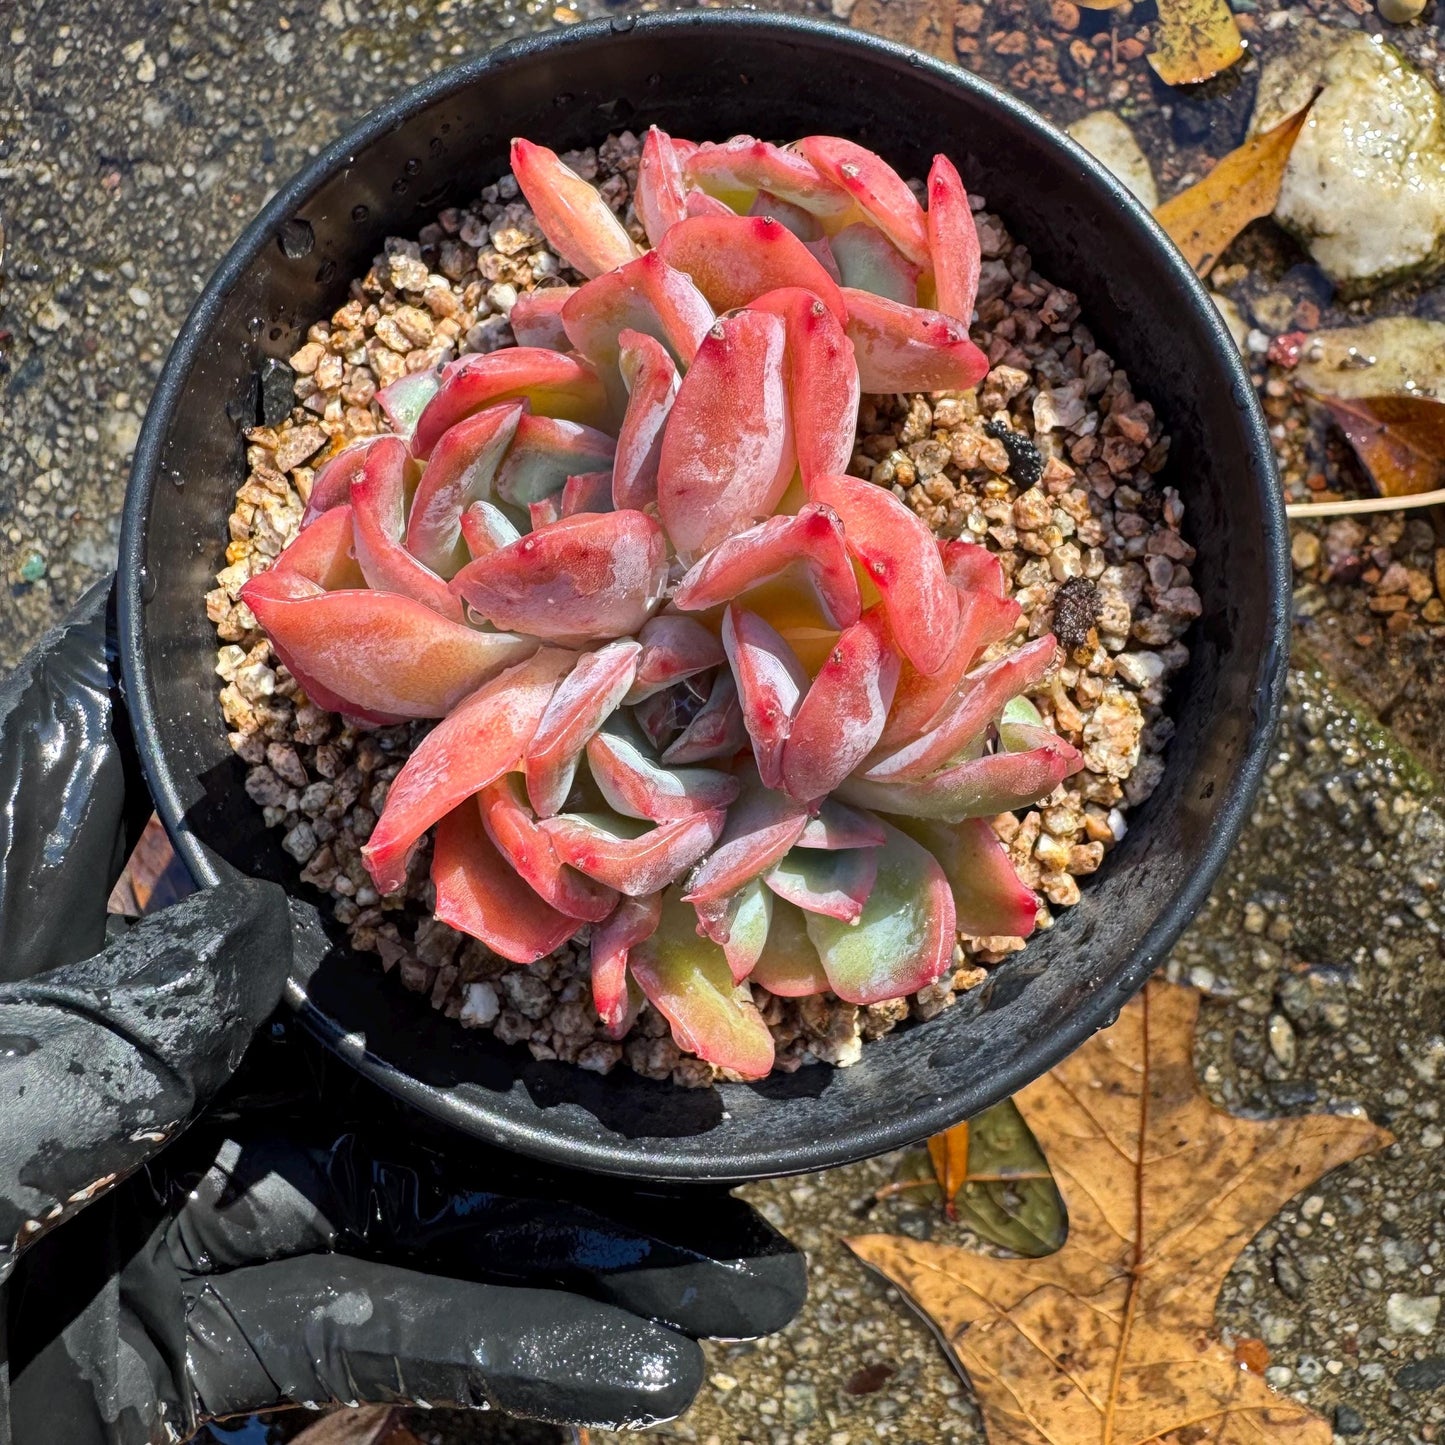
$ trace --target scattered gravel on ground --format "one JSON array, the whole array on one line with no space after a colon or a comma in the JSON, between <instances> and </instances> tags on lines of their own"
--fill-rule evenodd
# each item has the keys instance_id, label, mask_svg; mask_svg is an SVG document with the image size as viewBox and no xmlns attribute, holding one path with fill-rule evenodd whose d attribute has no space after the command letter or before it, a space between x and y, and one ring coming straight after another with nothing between
<instances>
[{"instance_id":1,"label":"scattered gravel on ground","mask_svg":"<svg viewBox=\"0 0 1445 1445\"><path fill-rule=\"evenodd\" d=\"M1126 831L1125 813L1157 786L1173 724L1163 709L1168 678L1188 661L1182 637L1200 612L1178 492L1155 480L1169 450L1153 412L1081 322L1075 297L1039 276L999 219L979 209L983 262L975 336L993 365L977 392L865 398L851 471L890 488L940 535L980 543L996 553L1023 614L1017 633L994 652L1054 629L1067 653L1033 695L1045 720L1084 754L1085 769L1024 815L1003 814L994 822L1022 879L1043 896L1039 925L1079 899L1079 886ZM268 567L296 534L317 466L344 443L385 428L374 398L379 387L462 354L512 344L507 315L519 291L576 278L549 250L512 177L506 175L471 208L446 210L414 240L393 239L338 312L312 326L291 361L297 405L281 424L248 432L248 473L231 516L227 562L205 604L218 633L222 707L236 753L249 767L245 786L308 883L327 893L352 942L465 1027L488 1028L505 1043L525 1043L534 1055L604 1072L624 1061L637 1072L692 1087L710 1084L717 1072L675 1047L664 1018L646 1007L625 1040L605 1039L591 1007L585 939L524 970L430 917L429 849L417 850L404 897L379 898L359 857L393 778L428 724L362 731L306 702L238 597L246 578ZM934 1018L1025 940L959 936L952 973L911 998L860 1009L827 995L793 1002L753 990L785 1072L809 1061L856 1063L863 1045L906 1020ZM566 159L644 239L629 202L641 144L630 131Z\"/></svg>"}]
</instances>

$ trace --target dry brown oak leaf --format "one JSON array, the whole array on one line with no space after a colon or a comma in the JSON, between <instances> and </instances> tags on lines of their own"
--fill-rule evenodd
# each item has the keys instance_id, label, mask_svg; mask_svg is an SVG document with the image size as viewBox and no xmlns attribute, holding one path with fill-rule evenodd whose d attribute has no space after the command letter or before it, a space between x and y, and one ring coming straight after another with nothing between
<instances>
[{"instance_id":1,"label":"dry brown oak leaf","mask_svg":"<svg viewBox=\"0 0 1445 1445\"><path fill-rule=\"evenodd\" d=\"M1190 1056L1200 996L1190 989L1155 982L1122 1012L1120 1020L1019 1095L1018 1102L1046 1154L1069 1211L1069 1236L1061 1251L1040 1259L991 1259L960 1247L879 1235L849 1239L854 1254L904 1292L967 1372L981 1400L991 1445L1258 1445L1330 1445L1327 1422L1241 1368L1213 1332L1214 1306L1222 1281L1243 1247L1288 1199L1337 1165L1391 1142L1391 1135L1362 1118L1320 1115L1265 1121L1239 1119L1214 1108L1199 1091Z\"/></svg>"}]
</instances>

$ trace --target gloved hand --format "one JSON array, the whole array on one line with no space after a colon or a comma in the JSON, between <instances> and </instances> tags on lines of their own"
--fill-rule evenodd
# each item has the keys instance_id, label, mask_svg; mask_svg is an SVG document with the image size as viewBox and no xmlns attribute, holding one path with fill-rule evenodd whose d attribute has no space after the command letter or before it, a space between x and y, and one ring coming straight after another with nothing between
<instances>
[{"instance_id":1,"label":"gloved hand","mask_svg":"<svg viewBox=\"0 0 1445 1445\"><path fill-rule=\"evenodd\" d=\"M224 1079L276 997L289 962L289 930L279 890L249 881L205 892L147 920L105 949L104 901L123 857L129 755L104 656L104 593L95 591L0 690L0 787L7 833L0 861L0 976L18 981L0 985L0 1247L0 1276L8 1269L9 1397L0 1336L0 1441L105 1445L182 1438L208 1419L289 1402L372 1400L487 1406L550 1420L620 1425L665 1418L685 1408L702 1381L697 1335L752 1336L784 1325L803 1300L803 1261L746 1207L722 1193L654 1197L605 1181L540 1174L431 1126L280 1025L255 1044L242 1074L186 1137L161 1150Z\"/></svg>"}]
</instances>

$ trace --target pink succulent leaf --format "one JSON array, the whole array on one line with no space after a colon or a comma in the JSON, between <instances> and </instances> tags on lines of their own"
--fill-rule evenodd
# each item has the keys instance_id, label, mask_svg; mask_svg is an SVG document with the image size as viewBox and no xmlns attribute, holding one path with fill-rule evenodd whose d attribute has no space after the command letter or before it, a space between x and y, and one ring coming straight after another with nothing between
<instances>
[{"instance_id":1,"label":"pink succulent leaf","mask_svg":"<svg viewBox=\"0 0 1445 1445\"><path fill-rule=\"evenodd\" d=\"M773 893L807 912L822 914L849 924L858 921L874 887L883 846L854 849L827 851L794 849L767 872L765 882Z\"/></svg>"},{"instance_id":2,"label":"pink succulent leaf","mask_svg":"<svg viewBox=\"0 0 1445 1445\"><path fill-rule=\"evenodd\" d=\"M720 808L652 826L613 814L567 813L543 820L539 826L548 834L563 861L621 893L634 897L653 893L679 879L711 848L722 832L725 813Z\"/></svg>"},{"instance_id":3,"label":"pink succulent leaf","mask_svg":"<svg viewBox=\"0 0 1445 1445\"><path fill-rule=\"evenodd\" d=\"M789 410L798 465L805 485L815 476L845 472L853 451L860 398L860 378L851 343L841 325L816 295L797 288L785 288L761 295L750 309L769 311L783 319L786 330L785 370Z\"/></svg>"},{"instance_id":4,"label":"pink succulent leaf","mask_svg":"<svg viewBox=\"0 0 1445 1445\"><path fill-rule=\"evenodd\" d=\"M242 589L242 600L249 606L281 658L318 706L354 715L396 719L442 717L488 679L536 651L537 640L504 633L484 633L447 620L428 607L404 597L365 590L325 592L306 579L273 570L252 578Z\"/></svg>"},{"instance_id":5,"label":"pink succulent leaf","mask_svg":"<svg viewBox=\"0 0 1445 1445\"><path fill-rule=\"evenodd\" d=\"M586 751L591 774L609 807L622 815L657 822L665 822L729 806L738 797L739 783L732 774L703 768L667 769L650 757L636 743L619 733L600 731L587 742Z\"/></svg>"},{"instance_id":6,"label":"pink succulent leaf","mask_svg":"<svg viewBox=\"0 0 1445 1445\"><path fill-rule=\"evenodd\" d=\"M814 255L779 221L768 216L750 217L729 214L690 217L669 229L657 252L671 266L688 274L719 315L746 305L766 292L785 287L799 287L821 298L841 324L849 315L838 287Z\"/></svg>"},{"instance_id":7,"label":"pink succulent leaf","mask_svg":"<svg viewBox=\"0 0 1445 1445\"><path fill-rule=\"evenodd\" d=\"M629 395L617 441L613 472L613 498L615 507L640 509L656 502L658 470L665 426L679 387L679 373L671 356L655 338L630 329L619 332L619 370Z\"/></svg>"},{"instance_id":8,"label":"pink succulent leaf","mask_svg":"<svg viewBox=\"0 0 1445 1445\"><path fill-rule=\"evenodd\" d=\"M665 612L648 620L637 636L642 648L635 681L624 702L632 705L687 678L721 665L726 659L725 651L717 635L692 618Z\"/></svg>"},{"instance_id":9,"label":"pink succulent leaf","mask_svg":"<svg viewBox=\"0 0 1445 1445\"><path fill-rule=\"evenodd\" d=\"M668 229L685 216L687 186L682 161L670 137L653 125L645 137L639 164L637 181L633 200L638 217L642 222L649 245L655 248Z\"/></svg>"},{"instance_id":10,"label":"pink succulent leaf","mask_svg":"<svg viewBox=\"0 0 1445 1445\"><path fill-rule=\"evenodd\" d=\"M519 346L565 352L571 345L562 322L562 309L578 288L567 286L551 286L519 294L508 317L516 341Z\"/></svg>"},{"instance_id":11,"label":"pink succulent leaf","mask_svg":"<svg viewBox=\"0 0 1445 1445\"><path fill-rule=\"evenodd\" d=\"M539 818L550 817L561 809L570 791L577 764L590 739L619 705L634 680L641 645L630 639L611 643L580 658L570 674L557 687L523 755L527 794Z\"/></svg>"},{"instance_id":12,"label":"pink succulent leaf","mask_svg":"<svg viewBox=\"0 0 1445 1445\"><path fill-rule=\"evenodd\" d=\"M833 282L841 288L843 283L841 270L828 237L823 236L813 241L805 241L804 245L820 264Z\"/></svg>"},{"instance_id":13,"label":"pink succulent leaf","mask_svg":"<svg viewBox=\"0 0 1445 1445\"><path fill-rule=\"evenodd\" d=\"M1010 700L1040 680L1052 664L1058 651L1053 634L1046 634L966 675L962 687L927 730L911 742L871 758L861 776L876 783L893 780L916 781L954 761L979 741Z\"/></svg>"},{"instance_id":14,"label":"pink succulent leaf","mask_svg":"<svg viewBox=\"0 0 1445 1445\"><path fill-rule=\"evenodd\" d=\"M685 218L695 218L725 216L731 216L736 214L729 206L699 189L695 188L688 191L685 204Z\"/></svg>"},{"instance_id":15,"label":"pink succulent leaf","mask_svg":"<svg viewBox=\"0 0 1445 1445\"><path fill-rule=\"evenodd\" d=\"M655 933L660 922L662 893L656 893L639 898L622 898L610 916L592 930L590 945L591 979L594 1003L608 1038L620 1038L628 1031L630 1006L627 967L630 951Z\"/></svg>"},{"instance_id":16,"label":"pink succulent leaf","mask_svg":"<svg viewBox=\"0 0 1445 1445\"><path fill-rule=\"evenodd\" d=\"M324 598L328 595L320 584L296 570L279 565L253 578L242 588L241 597L256 613L261 625L269 630L270 621L279 618L288 640L270 636L272 648L310 700L318 707L341 714L349 719L378 726L405 721L405 714L362 704L329 688L323 679L331 677L327 657L317 657L321 672L316 676L309 675L290 644L298 637L310 641L312 623L316 622L316 609L283 605ZM377 701L398 701L389 693L369 686L358 688L347 687ZM335 594L344 597L375 598L382 595L365 590ZM389 601L406 601L408 606L421 607L405 599L385 598ZM334 613L337 604L328 604L328 610ZM419 608L434 617L429 609Z\"/></svg>"},{"instance_id":17,"label":"pink succulent leaf","mask_svg":"<svg viewBox=\"0 0 1445 1445\"><path fill-rule=\"evenodd\" d=\"M726 825L717 845L688 881L686 898L699 906L725 897L762 875L794 846L809 817L807 808L786 795L762 785L756 774L743 778L743 791L728 811Z\"/></svg>"},{"instance_id":18,"label":"pink succulent leaf","mask_svg":"<svg viewBox=\"0 0 1445 1445\"><path fill-rule=\"evenodd\" d=\"M687 176L706 191L728 200L745 201L749 192L766 191L817 216L839 216L851 209L853 202L845 190L827 181L801 153L746 136L738 136L722 143L701 145L686 161Z\"/></svg>"},{"instance_id":19,"label":"pink succulent leaf","mask_svg":"<svg viewBox=\"0 0 1445 1445\"><path fill-rule=\"evenodd\" d=\"M487 555L517 540L521 534L511 519L496 506L487 501L479 501L471 504L461 515L460 529L471 559Z\"/></svg>"},{"instance_id":20,"label":"pink succulent leaf","mask_svg":"<svg viewBox=\"0 0 1445 1445\"><path fill-rule=\"evenodd\" d=\"M817 216L806 209L765 190L759 190L748 210L748 214L754 216L771 216L782 224L807 246L824 239L823 228Z\"/></svg>"},{"instance_id":21,"label":"pink succulent leaf","mask_svg":"<svg viewBox=\"0 0 1445 1445\"><path fill-rule=\"evenodd\" d=\"M502 501L520 509L561 492L568 478L579 473L610 469L616 445L611 436L592 428L554 418L529 414L519 417L513 441L495 478L495 492Z\"/></svg>"},{"instance_id":22,"label":"pink succulent leaf","mask_svg":"<svg viewBox=\"0 0 1445 1445\"><path fill-rule=\"evenodd\" d=\"M667 579L666 537L654 519L640 512L629 510L561 519L465 566L450 585L477 613L500 628L548 638L605 639L636 633L660 601Z\"/></svg>"},{"instance_id":23,"label":"pink succulent leaf","mask_svg":"<svg viewBox=\"0 0 1445 1445\"><path fill-rule=\"evenodd\" d=\"M902 305L912 307L917 305L920 269L899 251L882 231L869 224L861 222L846 227L830 237L830 246L841 276L841 284L851 289L865 291Z\"/></svg>"},{"instance_id":24,"label":"pink succulent leaf","mask_svg":"<svg viewBox=\"0 0 1445 1445\"><path fill-rule=\"evenodd\" d=\"M781 786L784 744L811 680L786 640L759 615L730 604L723 620L723 643L738 690L745 725L764 787L775 788Z\"/></svg>"},{"instance_id":25,"label":"pink succulent leaf","mask_svg":"<svg viewBox=\"0 0 1445 1445\"><path fill-rule=\"evenodd\" d=\"M355 556L369 586L376 591L395 593L418 601L458 624L464 619L460 601L450 592L446 580L413 556L402 543L408 478L412 464L406 443L394 436L389 444L370 448L361 474L351 485Z\"/></svg>"},{"instance_id":26,"label":"pink succulent leaf","mask_svg":"<svg viewBox=\"0 0 1445 1445\"><path fill-rule=\"evenodd\" d=\"M526 802L519 775L507 772L483 789L478 796L484 825L490 838L508 862L538 895L553 908L575 919L597 923L608 917L618 902L619 894L563 863Z\"/></svg>"},{"instance_id":27,"label":"pink succulent leaf","mask_svg":"<svg viewBox=\"0 0 1445 1445\"><path fill-rule=\"evenodd\" d=\"M511 169L538 223L553 249L575 269L590 278L609 271L636 257L637 248L596 188L568 168L552 150L520 138L512 140Z\"/></svg>"},{"instance_id":28,"label":"pink succulent leaf","mask_svg":"<svg viewBox=\"0 0 1445 1445\"><path fill-rule=\"evenodd\" d=\"M406 547L417 559L439 575L450 578L468 559L468 549L461 534L461 516L468 506L491 498L497 471L516 435L525 410L525 403L516 401L485 409L455 424L443 435L425 466L411 504L406 533Z\"/></svg>"},{"instance_id":29,"label":"pink succulent leaf","mask_svg":"<svg viewBox=\"0 0 1445 1445\"><path fill-rule=\"evenodd\" d=\"M324 512L342 505L349 505L351 482L360 476L365 464L366 454L373 447L386 440L386 434L379 434L350 444L332 456L315 471L301 522L303 529Z\"/></svg>"},{"instance_id":30,"label":"pink succulent leaf","mask_svg":"<svg viewBox=\"0 0 1445 1445\"><path fill-rule=\"evenodd\" d=\"M631 708L631 718L654 749L662 750L676 733L678 725L678 697L673 691L667 690L651 694Z\"/></svg>"},{"instance_id":31,"label":"pink succulent leaf","mask_svg":"<svg viewBox=\"0 0 1445 1445\"><path fill-rule=\"evenodd\" d=\"M796 148L825 180L848 195L910 261L923 268L930 264L926 221L922 207L903 178L878 155L846 139L829 136L810 136L796 141Z\"/></svg>"},{"instance_id":32,"label":"pink succulent leaf","mask_svg":"<svg viewBox=\"0 0 1445 1445\"><path fill-rule=\"evenodd\" d=\"M1005 579L998 557L983 546L954 539L939 539L938 544L946 575L961 591L976 592L998 599L1005 598Z\"/></svg>"},{"instance_id":33,"label":"pink succulent leaf","mask_svg":"<svg viewBox=\"0 0 1445 1445\"><path fill-rule=\"evenodd\" d=\"M368 584L355 558L352 508L348 505L340 505L323 512L303 528L272 565L274 569L292 572L313 582L328 591L365 588Z\"/></svg>"},{"instance_id":34,"label":"pink succulent leaf","mask_svg":"<svg viewBox=\"0 0 1445 1445\"><path fill-rule=\"evenodd\" d=\"M917 781L870 782L854 776L841 785L837 792L846 802L878 812L953 822L976 816L990 816L1028 806L1044 797L1082 765L1081 755L1071 746L1051 733L1043 732L1036 746L1025 752L1003 752L963 761Z\"/></svg>"},{"instance_id":35,"label":"pink succulent leaf","mask_svg":"<svg viewBox=\"0 0 1445 1445\"><path fill-rule=\"evenodd\" d=\"M751 972L767 941L774 907L774 896L759 878L747 883L727 897L695 905L700 930L724 950L734 981L741 982Z\"/></svg>"},{"instance_id":36,"label":"pink succulent leaf","mask_svg":"<svg viewBox=\"0 0 1445 1445\"><path fill-rule=\"evenodd\" d=\"M1041 733L1046 731L1043 719L1036 706L1027 697L1014 697L1005 707L999 719L998 729L1000 750L1014 752L1026 751L1039 743Z\"/></svg>"},{"instance_id":37,"label":"pink succulent leaf","mask_svg":"<svg viewBox=\"0 0 1445 1445\"><path fill-rule=\"evenodd\" d=\"M854 625L860 614L858 585L845 544L842 524L830 507L809 503L795 515L779 515L722 541L686 573L673 594L672 605L684 611L703 611L725 603L751 588L781 576L794 566L805 573L830 624L839 630Z\"/></svg>"},{"instance_id":38,"label":"pink succulent leaf","mask_svg":"<svg viewBox=\"0 0 1445 1445\"><path fill-rule=\"evenodd\" d=\"M1027 937L1035 927L1039 898L1021 882L988 818L972 818L953 825L917 820L901 820L899 826L936 858L949 882L954 899L959 931L977 937Z\"/></svg>"},{"instance_id":39,"label":"pink succulent leaf","mask_svg":"<svg viewBox=\"0 0 1445 1445\"><path fill-rule=\"evenodd\" d=\"M458 422L483 409L506 401L527 400L535 413L604 428L612 422L611 402L596 369L585 358L534 347L516 346L462 357L443 368L441 388L421 415L411 441L414 456L428 458L445 433Z\"/></svg>"},{"instance_id":40,"label":"pink succulent leaf","mask_svg":"<svg viewBox=\"0 0 1445 1445\"><path fill-rule=\"evenodd\" d=\"M374 399L381 409L393 433L404 438L411 438L422 413L438 391L441 383L439 368L434 367L405 375L376 392Z\"/></svg>"},{"instance_id":41,"label":"pink succulent leaf","mask_svg":"<svg viewBox=\"0 0 1445 1445\"><path fill-rule=\"evenodd\" d=\"M827 992L831 985L808 932L803 911L780 897L774 900L770 931L751 975L753 981L777 997L809 997Z\"/></svg>"},{"instance_id":42,"label":"pink succulent leaf","mask_svg":"<svg viewBox=\"0 0 1445 1445\"><path fill-rule=\"evenodd\" d=\"M899 674L899 664L881 608L872 608L853 626L843 631L797 709L782 749L781 785L790 795L805 801L823 799L869 755L882 732Z\"/></svg>"},{"instance_id":43,"label":"pink succulent leaf","mask_svg":"<svg viewBox=\"0 0 1445 1445\"><path fill-rule=\"evenodd\" d=\"M720 670L714 679L707 700L679 735L663 749L661 756L664 765L673 767L716 759L731 760L748 741L741 705L734 679L728 670Z\"/></svg>"},{"instance_id":44,"label":"pink succulent leaf","mask_svg":"<svg viewBox=\"0 0 1445 1445\"><path fill-rule=\"evenodd\" d=\"M795 847L828 850L863 848L881 846L886 836L882 824L870 814L857 811L829 796L822 804L817 814L809 819L797 840Z\"/></svg>"},{"instance_id":45,"label":"pink succulent leaf","mask_svg":"<svg viewBox=\"0 0 1445 1445\"><path fill-rule=\"evenodd\" d=\"M853 343L864 394L971 389L989 372L988 358L969 338L966 324L942 313L898 303L867 291L845 287L842 293L848 308L848 334Z\"/></svg>"},{"instance_id":46,"label":"pink succulent leaf","mask_svg":"<svg viewBox=\"0 0 1445 1445\"><path fill-rule=\"evenodd\" d=\"M666 347L681 368L688 366L715 319L713 308L691 278L668 263L661 251L650 251L616 270L600 276L578 290L563 309L563 323L575 349L592 361L604 375L613 373L618 363L621 332L629 330L649 335Z\"/></svg>"},{"instance_id":47,"label":"pink succulent leaf","mask_svg":"<svg viewBox=\"0 0 1445 1445\"><path fill-rule=\"evenodd\" d=\"M882 848L868 851L877 863L877 880L858 920L850 925L823 914L807 913L805 924L834 991L842 1000L862 1006L910 995L939 978L950 965L956 932L956 912L948 881L940 865L926 849L897 829L885 825L888 837Z\"/></svg>"},{"instance_id":48,"label":"pink succulent leaf","mask_svg":"<svg viewBox=\"0 0 1445 1445\"><path fill-rule=\"evenodd\" d=\"M362 852L363 861L381 894L395 893L404 883L407 861L418 840L437 820L517 765L559 678L572 667L573 654L556 649L545 649L482 685L422 740L390 784L382 814Z\"/></svg>"},{"instance_id":49,"label":"pink succulent leaf","mask_svg":"<svg viewBox=\"0 0 1445 1445\"><path fill-rule=\"evenodd\" d=\"M997 573L998 591L994 593L987 568L977 569L982 581L973 588L955 580L959 604L959 624L954 646L945 664L936 673L926 676L904 660L893 706L879 744L881 750L906 744L931 727L964 682L967 673L977 656L987 647L1008 637L1022 612L1017 603L1003 596L1002 573L995 558L983 548L956 542L950 547L968 547L987 558L990 568ZM945 552L945 572L954 568Z\"/></svg>"},{"instance_id":50,"label":"pink succulent leaf","mask_svg":"<svg viewBox=\"0 0 1445 1445\"><path fill-rule=\"evenodd\" d=\"M927 183L928 207L926 219L929 247L934 274L937 310L968 325L972 318L981 269L981 250L976 225L965 188L956 168L945 155L935 155Z\"/></svg>"},{"instance_id":51,"label":"pink succulent leaf","mask_svg":"<svg viewBox=\"0 0 1445 1445\"><path fill-rule=\"evenodd\" d=\"M562 516L561 505L561 494L559 493L526 504L529 523L529 531L535 533L561 520Z\"/></svg>"},{"instance_id":52,"label":"pink succulent leaf","mask_svg":"<svg viewBox=\"0 0 1445 1445\"><path fill-rule=\"evenodd\" d=\"M615 510L613 498L613 474L610 470L581 473L568 477L562 491L560 501L560 518L584 514L596 514Z\"/></svg>"},{"instance_id":53,"label":"pink succulent leaf","mask_svg":"<svg viewBox=\"0 0 1445 1445\"><path fill-rule=\"evenodd\" d=\"M650 1003L668 1020L678 1046L743 1078L762 1078L771 1070L774 1056L773 1038L754 1005L738 993L723 949L696 932L694 911L681 901L677 889L669 889L663 900L661 918L657 931L630 949L630 970Z\"/></svg>"},{"instance_id":54,"label":"pink succulent leaf","mask_svg":"<svg viewBox=\"0 0 1445 1445\"><path fill-rule=\"evenodd\" d=\"M674 546L689 559L702 554L727 536L773 513L794 476L795 460L784 374L785 327L777 317L762 312L740 311L719 320L705 338L680 385L666 426L659 461L657 507Z\"/></svg>"},{"instance_id":55,"label":"pink succulent leaf","mask_svg":"<svg viewBox=\"0 0 1445 1445\"><path fill-rule=\"evenodd\" d=\"M579 921L559 912L541 899L510 866L485 832L477 806L465 806L452 811L437 822L431 874L435 892L434 915L444 923L485 943L492 951L515 963L530 964L553 952L576 933Z\"/></svg>"},{"instance_id":56,"label":"pink succulent leaf","mask_svg":"<svg viewBox=\"0 0 1445 1445\"><path fill-rule=\"evenodd\" d=\"M842 520L849 549L878 591L898 649L925 676L939 671L948 662L957 633L959 611L956 591L947 579L934 538L919 518L886 488L851 476L815 477L809 488L811 500L832 507Z\"/></svg>"}]
</instances>

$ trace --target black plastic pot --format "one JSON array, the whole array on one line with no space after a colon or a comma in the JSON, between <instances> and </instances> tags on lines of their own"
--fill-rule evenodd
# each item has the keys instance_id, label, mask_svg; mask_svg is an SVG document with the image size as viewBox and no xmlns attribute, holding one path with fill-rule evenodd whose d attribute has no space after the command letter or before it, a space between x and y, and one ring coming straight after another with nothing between
<instances>
[{"instance_id":1,"label":"black plastic pot","mask_svg":"<svg viewBox=\"0 0 1445 1445\"><path fill-rule=\"evenodd\" d=\"M299 945L289 1000L341 1055L389 1089L471 1135L566 1165L657 1179L732 1181L838 1164L924 1137L1016 1091L1108 1022L1155 968L1200 904L1239 832L1268 756L1281 696L1287 640L1287 539L1268 437L1246 371L1203 288L1146 213L1110 175L1026 107L975 78L893 45L815 21L707 10L613 20L517 42L439 76L380 109L282 189L225 258L183 327L161 376L136 453L121 541L120 607L125 680L143 758L162 818L197 880L213 884L228 867L280 879L292 888ZM619 1070L604 1078L463 1031L336 940L243 789L216 700L215 637L201 602L222 559L229 502L244 473L241 430L257 421L265 362L296 350L308 322L331 312L389 234L412 234L443 205L468 199L505 169L508 138L521 134L561 150L652 123L701 141L746 132L781 139L818 131L856 137L915 175L942 149L1031 249L1041 272L1078 292L1086 321L1156 407L1174 441L1166 479L1182 492L1205 612L1189 638L1193 659L1172 694L1177 727L1163 781L1076 907L944 1015L869 1045L855 1068L809 1067L756 1084L687 1092Z\"/></svg>"}]
</instances>

